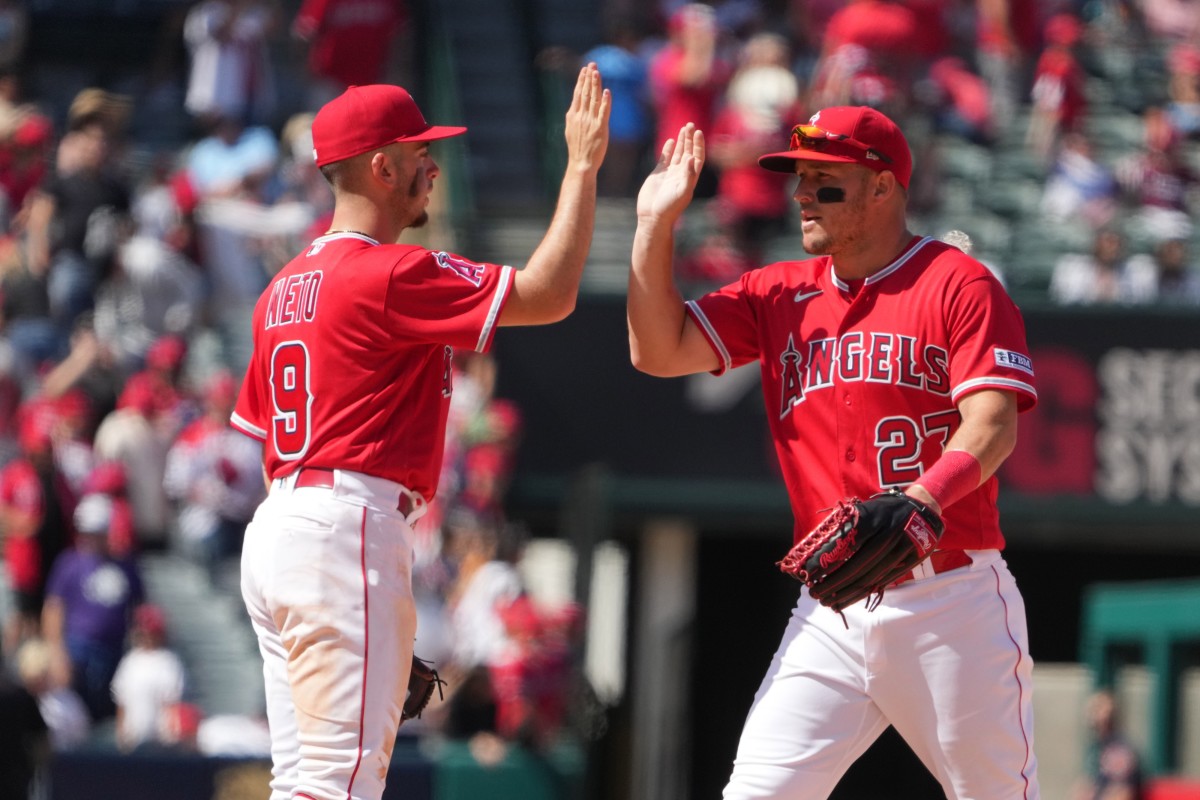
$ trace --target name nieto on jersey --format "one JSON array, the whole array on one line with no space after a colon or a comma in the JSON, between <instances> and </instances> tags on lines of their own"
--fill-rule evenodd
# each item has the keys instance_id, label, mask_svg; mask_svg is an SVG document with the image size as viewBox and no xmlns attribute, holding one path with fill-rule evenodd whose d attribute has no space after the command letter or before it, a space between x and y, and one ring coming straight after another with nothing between
<instances>
[{"instance_id":1,"label":"name nieto on jersey","mask_svg":"<svg viewBox=\"0 0 1200 800\"><path fill-rule=\"evenodd\" d=\"M289 276L273 284L266 311L264 328L269 329L278 326L302 322L311 322L315 317L319 291L323 276L321 269Z\"/></svg>"}]
</instances>

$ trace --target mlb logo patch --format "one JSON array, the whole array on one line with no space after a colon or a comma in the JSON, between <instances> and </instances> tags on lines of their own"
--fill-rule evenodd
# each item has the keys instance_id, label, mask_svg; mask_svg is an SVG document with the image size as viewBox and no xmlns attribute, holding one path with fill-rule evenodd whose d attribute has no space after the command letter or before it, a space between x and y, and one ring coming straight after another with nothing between
<instances>
[{"instance_id":1,"label":"mlb logo patch","mask_svg":"<svg viewBox=\"0 0 1200 800\"><path fill-rule=\"evenodd\" d=\"M1014 351L996 348L994 350L994 359L997 366L1007 367L1019 370L1031 375L1034 373L1032 361L1028 356Z\"/></svg>"}]
</instances>

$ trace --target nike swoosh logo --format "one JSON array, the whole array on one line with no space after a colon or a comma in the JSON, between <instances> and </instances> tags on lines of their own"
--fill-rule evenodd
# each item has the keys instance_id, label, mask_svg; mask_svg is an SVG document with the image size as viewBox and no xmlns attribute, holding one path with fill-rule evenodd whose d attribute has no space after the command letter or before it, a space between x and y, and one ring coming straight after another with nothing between
<instances>
[{"instance_id":1,"label":"nike swoosh logo","mask_svg":"<svg viewBox=\"0 0 1200 800\"><path fill-rule=\"evenodd\" d=\"M794 298L794 302L799 303L803 302L817 296L821 295L823 291L818 289L818 290L807 292L802 291L797 293Z\"/></svg>"}]
</instances>

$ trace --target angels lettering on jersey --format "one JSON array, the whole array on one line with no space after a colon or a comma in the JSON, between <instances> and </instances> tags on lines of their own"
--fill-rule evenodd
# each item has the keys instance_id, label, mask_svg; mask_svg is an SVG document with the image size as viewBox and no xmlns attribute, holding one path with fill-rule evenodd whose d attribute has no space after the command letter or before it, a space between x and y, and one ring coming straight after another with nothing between
<instances>
[{"instance_id":1,"label":"angels lettering on jersey","mask_svg":"<svg viewBox=\"0 0 1200 800\"><path fill-rule=\"evenodd\" d=\"M898 385L943 396L950 395L949 354L945 348L932 344L920 346L915 337L882 332L853 331L836 338L824 338L800 343L807 353L797 347L793 335L788 336L787 345L778 358L782 366L780 419L784 418L810 391L833 388L836 379L845 382L865 381L869 383Z\"/></svg>"}]
</instances>

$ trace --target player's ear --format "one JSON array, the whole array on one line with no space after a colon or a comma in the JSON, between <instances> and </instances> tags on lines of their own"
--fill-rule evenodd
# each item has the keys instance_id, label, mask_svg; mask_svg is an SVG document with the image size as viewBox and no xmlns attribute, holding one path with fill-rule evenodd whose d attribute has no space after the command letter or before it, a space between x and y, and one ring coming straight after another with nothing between
<instances>
[{"instance_id":1,"label":"player's ear","mask_svg":"<svg viewBox=\"0 0 1200 800\"><path fill-rule=\"evenodd\" d=\"M369 163L369 170L373 178L384 183L391 184L395 182L397 173L395 163L386 151L380 150L372 154Z\"/></svg>"},{"instance_id":2,"label":"player's ear","mask_svg":"<svg viewBox=\"0 0 1200 800\"><path fill-rule=\"evenodd\" d=\"M885 170L875 173L875 179L873 183L873 193L876 198L882 199L888 196L897 189L898 185L894 173Z\"/></svg>"}]
</instances>

